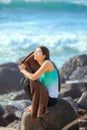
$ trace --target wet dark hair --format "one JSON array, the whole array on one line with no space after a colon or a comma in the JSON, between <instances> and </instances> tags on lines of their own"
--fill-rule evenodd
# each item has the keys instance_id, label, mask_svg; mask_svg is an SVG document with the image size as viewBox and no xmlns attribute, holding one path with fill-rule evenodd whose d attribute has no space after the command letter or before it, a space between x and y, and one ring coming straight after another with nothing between
<instances>
[{"instance_id":1,"label":"wet dark hair","mask_svg":"<svg viewBox=\"0 0 87 130\"><path fill-rule=\"evenodd\" d=\"M49 54L50 55L49 49L47 47L43 46L39 46L39 47L42 51L45 56L46 56L45 60L49 60L50 58Z\"/></svg>"}]
</instances>

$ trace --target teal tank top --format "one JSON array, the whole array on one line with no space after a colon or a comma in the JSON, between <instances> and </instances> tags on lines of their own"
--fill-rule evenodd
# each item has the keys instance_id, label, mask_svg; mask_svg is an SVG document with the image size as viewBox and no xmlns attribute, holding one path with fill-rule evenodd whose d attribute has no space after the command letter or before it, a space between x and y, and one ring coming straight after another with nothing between
<instances>
[{"instance_id":1,"label":"teal tank top","mask_svg":"<svg viewBox=\"0 0 87 130\"><path fill-rule=\"evenodd\" d=\"M59 85L58 80L59 82L58 78L59 79L57 70L56 69L55 67L54 70L50 72L46 72L39 77L40 82L45 86L48 91L50 97L58 97L58 86L59 88L58 83Z\"/></svg>"}]
</instances>

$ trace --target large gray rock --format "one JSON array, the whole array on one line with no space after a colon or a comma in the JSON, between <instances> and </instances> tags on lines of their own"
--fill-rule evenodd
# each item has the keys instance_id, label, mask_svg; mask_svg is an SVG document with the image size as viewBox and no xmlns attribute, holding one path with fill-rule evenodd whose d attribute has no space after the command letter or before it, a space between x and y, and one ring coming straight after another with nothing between
<instances>
[{"instance_id":1,"label":"large gray rock","mask_svg":"<svg viewBox=\"0 0 87 130\"><path fill-rule=\"evenodd\" d=\"M31 120L31 113L27 112L24 112L22 117L21 126L21 130L60 130L65 126L77 118L76 114L74 110L70 104L66 101L61 99L58 99L58 103L55 106L51 107L48 108L45 115L41 118L38 118L32 121ZM73 126L69 129L67 130L79 130L79 125L77 124Z\"/></svg>"},{"instance_id":2,"label":"large gray rock","mask_svg":"<svg viewBox=\"0 0 87 130\"><path fill-rule=\"evenodd\" d=\"M69 78L76 69L79 68L86 66L87 66L87 55L78 55L80 56L76 56L72 58L71 58L66 62L65 63L61 69L60 71L62 76L63 75L65 79L65 80L69 79Z\"/></svg>"},{"instance_id":3,"label":"large gray rock","mask_svg":"<svg viewBox=\"0 0 87 130\"><path fill-rule=\"evenodd\" d=\"M21 90L22 88L20 84L20 80L23 76L20 72L18 68L18 64L14 63L8 63L0 65L0 94L8 93L8 92Z\"/></svg>"},{"instance_id":4,"label":"large gray rock","mask_svg":"<svg viewBox=\"0 0 87 130\"><path fill-rule=\"evenodd\" d=\"M87 66L83 66L85 67L80 67L82 68L78 67L74 72L73 71L70 77L69 76L69 80L82 80L82 79L87 81Z\"/></svg>"}]
</instances>

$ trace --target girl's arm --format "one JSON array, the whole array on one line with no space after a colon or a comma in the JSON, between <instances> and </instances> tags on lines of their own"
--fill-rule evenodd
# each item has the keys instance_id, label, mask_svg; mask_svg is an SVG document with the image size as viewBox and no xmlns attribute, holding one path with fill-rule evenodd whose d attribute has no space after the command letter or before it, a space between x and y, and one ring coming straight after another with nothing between
<instances>
[{"instance_id":1,"label":"girl's arm","mask_svg":"<svg viewBox=\"0 0 87 130\"><path fill-rule=\"evenodd\" d=\"M26 76L30 79L32 80L36 80L37 79L45 72L49 71L53 71L54 67L52 63L51 62L47 60L48 61L45 61L37 71L33 74L27 71L22 67L24 66L19 66L20 71Z\"/></svg>"}]
</instances>

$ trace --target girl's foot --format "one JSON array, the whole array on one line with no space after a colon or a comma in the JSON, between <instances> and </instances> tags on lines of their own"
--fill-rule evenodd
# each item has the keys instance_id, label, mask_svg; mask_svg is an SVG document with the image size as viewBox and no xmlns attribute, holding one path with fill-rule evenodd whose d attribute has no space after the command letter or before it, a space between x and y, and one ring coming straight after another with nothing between
<instances>
[{"instance_id":1,"label":"girl's foot","mask_svg":"<svg viewBox=\"0 0 87 130\"><path fill-rule=\"evenodd\" d=\"M29 112L31 112L32 106L31 105L27 107L26 108L24 111Z\"/></svg>"}]
</instances>

